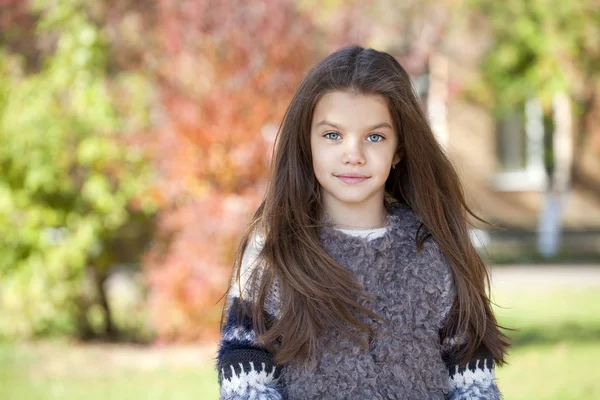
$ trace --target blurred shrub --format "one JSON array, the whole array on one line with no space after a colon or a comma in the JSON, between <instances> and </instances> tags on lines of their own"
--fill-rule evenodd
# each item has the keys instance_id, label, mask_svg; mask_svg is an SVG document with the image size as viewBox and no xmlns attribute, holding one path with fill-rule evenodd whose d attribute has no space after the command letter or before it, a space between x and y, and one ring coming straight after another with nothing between
<instances>
[{"instance_id":1,"label":"blurred shrub","mask_svg":"<svg viewBox=\"0 0 600 400\"><path fill-rule=\"evenodd\" d=\"M106 320L110 321L110 312L105 306L103 286L109 267L123 255L116 244L122 239L122 246L138 238L154 209L151 199L142 195L147 190L151 171L138 144L134 129L124 130L128 118L140 121L147 120L147 112L140 106L136 115L123 115L115 106L114 97L129 96L140 99L140 91L146 90L144 80L134 74L109 75L106 43L99 28L89 18L83 0L52 1L38 0L30 3L29 18L36 19L35 31L14 40L34 40L25 47L37 49L33 62L27 55L11 51L11 47L20 48L15 42L0 48L0 212L0 335L27 336L67 333L73 334L90 329L87 312L95 304L99 304ZM90 277L96 294L85 287L86 277ZM143 121L132 128L143 128Z\"/></svg>"},{"instance_id":2,"label":"blurred shrub","mask_svg":"<svg viewBox=\"0 0 600 400\"><path fill-rule=\"evenodd\" d=\"M481 67L482 77L476 96L484 103L502 115L516 108L521 108L527 99L534 97L538 98L546 115L551 112L554 96L563 90L575 103L579 131L583 134L589 134L596 122L590 120L590 115L599 105L597 98L600 86L600 8L596 0L582 0L575 2L559 2L552 0L510 0L502 2L490 0L474 0L469 3L471 15L477 17L481 29L492 35L494 41L485 56Z\"/></svg>"},{"instance_id":3,"label":"blurred shrub","mask_svg":"<svg viewBox=\"0 0 600 400\"><path fill-rule=\"evenodd\" d=\"M153 324L161 340L197 340L217 333L222 303L216 304L226 290L234 253L241 233L263 194L270 153L278 123L301 77L317 56L315 46L319 37L310 16L302 12L292 0L274 0L265 2L186 0L162 0L157 3L156 15L141 14L153 21L150 29L159 40L157 48L147 47L145 58L154 60L153 79L158 85L164 120L156 145L155 163L160 167L163 199L157 235L152 251L147 255L145 272L150 284L150 304Z\"/></svg>"}]
</instances>

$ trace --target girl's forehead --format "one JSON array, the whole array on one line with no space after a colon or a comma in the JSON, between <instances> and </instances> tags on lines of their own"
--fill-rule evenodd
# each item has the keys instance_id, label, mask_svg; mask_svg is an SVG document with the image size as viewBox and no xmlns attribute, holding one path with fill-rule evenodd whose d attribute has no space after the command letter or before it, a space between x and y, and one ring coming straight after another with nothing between
<instances>
[{"instance_id":1,"label":"girl's forehead","mask_svg":"<svg viewBox=\"0 0 600 400\"><path fill-rule=\"evenodd\" d=\"M392 120L387 102L384 96L373 94L359 94L342 91L333 91L325 94L317 103L314 110L312 123L313 127L324 125L333 125L341 129L345 127L352 128L364 126L366 127L386 123L392 126Z\"/></svg>"}]
</instances>

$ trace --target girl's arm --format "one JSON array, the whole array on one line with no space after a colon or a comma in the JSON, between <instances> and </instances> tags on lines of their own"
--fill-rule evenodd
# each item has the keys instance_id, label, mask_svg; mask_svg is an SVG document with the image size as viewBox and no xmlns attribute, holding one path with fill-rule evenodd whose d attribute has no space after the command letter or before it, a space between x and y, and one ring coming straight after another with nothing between
<instances>
[{"instance_id":1,"label":"girl's arm","mask_svg":"<svg viewBox=\"0 0 600 400\"><path fill-rule=\"evenodd\" d=\"M465 337L452 336L443 339L441 345L441 356L448 370L448 385L449 389L448 400L501 400L502 396L497 386L494 371L494 360L485 346L481 346L467 365L461 364L455 355L460 347L465 344ZM451 308L456 298L456 292L453 284L451 268L438 245L434 241L429 261L430 265L444 265L444 271L445 289L442 295L444 302L444 319L449 318Z\"/></svg>"},{"instance_id":2,"label":"girl's arm","mask_svg":"<svg viewBox=\"0 0 600 400\"><path fill-rule=\"evenodd\" d=\"M227 318L223 328L217 356L218 379L220 388L220 400L246 400L253 399L278 400L283 398L280 383L281 366L275 364L271 353L257 343L255 333L253 329L251 313L251 305L246 299L245 313L240 299L238 287L243 288L246 276L250 275L254 267L259 250L256 240L252 238L244 255L241 268L242 282L240 286L234 283L227 298L228 304ZM273 320L274 316L265 311L265 321Z\"/></svg>"},{"instance_id":3,"label":"girl's arm","mask_svg":"<svg viewBox=\"0 0 600 400\"><path fill-rule=\"evenodd\" d=\"M482 345L467 365L460 365L458 360L453 355L454 351L462 344L461 339L455 338L446 338L442 344L442 357L448 369L450 390L447 400L501 400L502 396L495 382L494 367L494 360L488 350Z\"/></svg>"},{"instance_id":4,"label":"girl's arm","mask_svg":"<svg viewBox=\"0 0 600 400\"><path fill-rule=\"evenodd\" d=\"M268 400L282 399L282 395L278 384L281 371L281 367L274 363L272 354L255 342L255 334L252 328L252 319L241 314L241 304L239 298L235 298L230 307L226 324L223 328L217 358L218 376L220 388L220 400L229 400L263 399Z\"/></svg>"}]
</instances>

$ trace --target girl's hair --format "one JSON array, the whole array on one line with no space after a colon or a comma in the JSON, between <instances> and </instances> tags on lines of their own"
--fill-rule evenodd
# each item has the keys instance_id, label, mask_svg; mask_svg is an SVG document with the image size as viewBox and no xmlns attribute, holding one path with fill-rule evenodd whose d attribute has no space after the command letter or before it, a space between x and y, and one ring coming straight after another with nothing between
<instances>
[{"instance_id":1,"label":"girl's hair","mask_svg":"<svg viewBox=\"0 0 600 400\"><path fill-rule=\"evenodd\" d=\"M446 336L463 335L470 339L457 356L465 363L483 343L497 362L503 364L508 342L495 319L486 290L489 286L489 277L485 266L471 242L468 230L467 213L481 221L467 206L458 175L436 140L407 73L395 59L387 53L355 46L340 49L323 59L310 70L295 94L285 114L277 136L270 180L264 200L257 210L238 250L232 278L240 281L242 259L250 238L259 231L264 237L264 245L259 256L263 265L253 290L252 319L260 342L275 353L275 361L284 364L292 360L314 360L318 335L325 329L337 329L357 340L356 330L371 334L371 328L357 317L360 312L379 318L376 314L360 305L356 295L367 298L349 272L324 251L320 243L319 231L323 214L319 184L313 171L310 138L312 118L315 105L324 94L333 91L380 95L386 99L399 141L398 151L402 161L390 173L385 185L386 196L405 204L419 216L425 228L414 238L419 252L430 233L435 238L450 264L457 296L443 332ZM267 321L264 312L265 301L275 281L279 284L280 310L277 320Z\"/></svg>"}]
</instances>

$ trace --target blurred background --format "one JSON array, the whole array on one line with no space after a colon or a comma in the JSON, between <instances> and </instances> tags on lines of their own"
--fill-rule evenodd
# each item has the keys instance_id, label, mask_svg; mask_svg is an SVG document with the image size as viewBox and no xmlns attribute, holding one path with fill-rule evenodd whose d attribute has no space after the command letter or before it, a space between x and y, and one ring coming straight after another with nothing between
<instances>
[{"instance_id":1,"label":"blurred background","mask_svg":"<svg viewBox=\"0 0 600 400\"><path fill-rule=\"evenodd\" d=\"M595 0L350 1L280 0L249 1L235 0L0 0L0 399L214 399L219 396L214 361L222 302L240 236L263 195L275 133L293 92L310 66L340 46L355 43L392 53L410 73L439 140L462 177L470 206L492 226L474 222L471 236L492 271L492 297L501 324L514 329L509 364L495 372L506 399L600 399L600 183L600 4Z\"/></svg>"}]
</instances>

